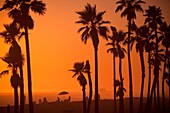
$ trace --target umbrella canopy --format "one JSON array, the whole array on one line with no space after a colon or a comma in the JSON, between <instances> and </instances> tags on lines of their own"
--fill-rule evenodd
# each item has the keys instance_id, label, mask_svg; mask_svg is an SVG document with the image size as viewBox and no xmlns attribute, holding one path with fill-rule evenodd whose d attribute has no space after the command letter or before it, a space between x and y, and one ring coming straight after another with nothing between
<instances>
[{"instance_id":1,"label":"umbrella canopy","mask_svg":"<svg viewBox=\"0 0 170 113\"><path fill-rule=\"evenodd\" d=\"M58 95L65 95L70 93L66 91L65 91L60 92Z\"/></svg>"}]
</instances>

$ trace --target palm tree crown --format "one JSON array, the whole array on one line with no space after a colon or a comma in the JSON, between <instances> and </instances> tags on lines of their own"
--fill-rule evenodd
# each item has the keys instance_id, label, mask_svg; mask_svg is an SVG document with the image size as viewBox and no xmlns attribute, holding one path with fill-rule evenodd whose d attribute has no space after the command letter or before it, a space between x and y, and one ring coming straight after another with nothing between
<instances>
[{"instance_id":1,"label":"palm tree crown","mask_svg":"<svg viewBox=\"0 0 170 113\"><path fill-rule=\"evenodd\" d=\"M10 0L5 0L4 4L3 5L1 9L0 7L0 11L3 10L9 10L8 16L14 20L13 22L19 23L20 27L22 27L26 26L30 29L33 29L34 25L33 19L32 18L29 13L31 9L34 13L38 13L40 15L44 15L45 13L46 8L45 7L45 3L41 2L43 1L33 0L14 0L8 1Z\"/></svg>"},{"instance_id":2,"label":"palm tree crown","mask_svg":"<svg viewBox=\"0 0 170 113\"><path fill-rule=\"evenodd\" d=\"M121 14L121 17L123 17L127 16L127 20L137 19L136 18L136 11L144 12L143 11L143 10L140 4L142 3L146 3L144 1L140 0L136 1L138 0L118 0L120 1L116 2L116 4L120 4L119 5L115 11L116 12L121 11L124 9L122 8L126 8L124 10Z\"/></svg>"},{"instance_id":3,"label":"palm tree crown","mask_svg":"<svg viewBox=\"0 0 170 113\"><path fill-rule=\"evenodd\" d=\"M82 41L86 44L88 38L91 37L93 42L94 47L97 47L99 43L98 33L106 39L107 39L107 34L106 34L108 30L106 26L102 25L105 24L111 23L108 21L104 21L102 16L104 15L106 11L104 11L97 13L96 10L96 4L93 8L90 4L87 3L86 7L85 5L85 10L76 12L76 13L80 15L79 16L80 20L78 21L76 21L76 23L81 24L84 26L80 28L79 28L78 32L81 32L82 30L82 34L81 37Z\"/></svg>"}]
</instances>

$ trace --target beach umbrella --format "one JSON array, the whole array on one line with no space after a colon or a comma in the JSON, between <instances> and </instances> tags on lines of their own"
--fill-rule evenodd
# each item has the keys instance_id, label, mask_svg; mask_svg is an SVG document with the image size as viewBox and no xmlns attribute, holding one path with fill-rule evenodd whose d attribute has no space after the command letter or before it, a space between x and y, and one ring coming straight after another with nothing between
<instances>
[{"instance_id":1,"label":"beach umbrella","mask_svg":"<svg viewBox=\"0 0 170 113\"><path fill-rule=\"evenodd\" d=\"M65 91L60 92L58 95L66 95L70 93L66 91Z\"/></svg>"}]
</instances>

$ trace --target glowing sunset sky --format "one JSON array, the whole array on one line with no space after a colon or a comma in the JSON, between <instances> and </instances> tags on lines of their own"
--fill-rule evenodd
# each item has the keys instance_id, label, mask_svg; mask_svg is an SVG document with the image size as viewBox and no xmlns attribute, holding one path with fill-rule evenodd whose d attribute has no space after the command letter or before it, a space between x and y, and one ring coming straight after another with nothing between
<instances>
[{"instance_id":1,"label":"glowing sunset sky","mask_svg":"<svg viewBox=\"0 0 170 113\"><path fill-rule=\"evenodd\" d=\"M80 62L85 61L89 59L91 66L92 78L94 87L94 53L92 44L90 39L85 46L81 41L80 36L77 31L80 26L74 23L78 20L78 16L75 11L83 10L85 5L89 3L93 5L96 4L98 12L106 10L104 17L103 15L104 20L108 20L112 22L108 27L111 25L116 26L118 30L122 29L127 32L127 23L126 18L121 18L119 13L115 14L116 4L116 0L43 0L44 3L46 3L47 9L45 16L40 16L36 14L31 14L33 19L34 19L35 25L34 29L29 31L30 46L31 58L32 80L32 87L34 92L56 92L64 90L71 91L81 91L81 87L77 81L76 78L72 78L73 73L67 70L72 69L74 62ZM103 88L107 90L112 91L113 87L112 62L112 54L106 52L109 47L105 45L107 42L100 37L100 41L98 54L99 64L99 89ZM139 58L136 54L134 48L131 56L132 62L134 95L139 97L140 89L141 73ZM170 24L169 12L170 0L147 0L147 4L142 5L145 10L150 5L156 5L157 7L161 7L163 15L168 24ZM0 93L7 92L14 92L10 84L10 74L0 78ZM0 32L4 30L3 25L4 24L10 23L11 20L7 18L7 12L0 12ZM127 60L126 57L123 61L123 70L124 84L128 91L129 86L128 81L129 79L127 75ZM4 43L2 38L0 38L0 57L4 56L7 51L8 51L9 45L5 44ZM139 13L137 15L137 25L142 25L144 20L143 14ZM24 76L25 92L27 92L27 82L26 65L26 61L24 67ZM25 48L25 41L23 36L19 43L21 45L23 53L26 57ZM0 72L7 68L7 64L0 60ZM2 6L3 0L0 1L0 6ZM145 82L147 85L147 78ZM119 77L119 74L116 75ZM128 92L125 94L128 95Z\"/></svg>"}]
</instances>

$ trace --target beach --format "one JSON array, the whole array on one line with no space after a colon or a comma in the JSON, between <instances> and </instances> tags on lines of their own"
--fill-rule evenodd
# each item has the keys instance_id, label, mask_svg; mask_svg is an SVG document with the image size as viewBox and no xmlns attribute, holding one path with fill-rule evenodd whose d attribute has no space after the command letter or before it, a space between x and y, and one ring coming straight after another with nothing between
<instances>
[{"instance_id":1,"label":"beach","mask_svg":"<svg viewBox=\"0 0 170 113\"><path fill-rule=\"evenodd\" d=\"M51 102L38 104L34 104L34 109L35 113L82 113L82 101L75 101L71 102ZM113 102L115 101L108 99L104 99L99 101L99 109L100 113L111 113L115 112L113 110L113 104L114 106ZM134 113L138 113L139 111L138 112L139 98L137 97L135 98L134 99ZM125 113L129 112L128 111L129 105L129 100L130 99L126 98L124 100L125 109ZM0 113L7 113L7 107L0 107ZM92 101L91 112L89 113L94 113L94 101ZM25 113L29 113L28 106L29 105L25 105ZM14 110L13 106L11 107L10 108L10 113L14 113L14 111L12 110ZM117 101L117 112L119 109L119 100L115 100ZM151 112L158 113L162 113L160 112L153 111ZM166 113L170 113L170 112L166 112ZM167 104L166 104L167 106L169 105Z\"/></svg>"}]
</instances>

